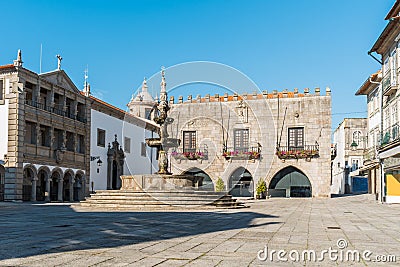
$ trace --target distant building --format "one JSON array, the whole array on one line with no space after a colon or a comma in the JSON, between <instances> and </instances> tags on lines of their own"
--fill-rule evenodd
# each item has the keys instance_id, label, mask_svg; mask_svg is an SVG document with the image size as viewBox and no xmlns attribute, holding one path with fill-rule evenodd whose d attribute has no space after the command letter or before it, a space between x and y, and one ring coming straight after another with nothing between
<instances>
[{"instance_id":1,"label":"distant building","mask_svg":"<svg viewBox=\"0 0 400 267\"><path fill-rule=\"evenodd\" d=\"M320 89L316 87L314 95L305 88L304 93L288 91L258 94L199 96L193 98L190 94L185 102L181 96L176 103L174 97L170 98L171 110L170 115L175 121L168 126L168 132L172 137L181 139L181 145L176 149L169 149L171 168L173 174L190 174L202 177L200 185L206 190L212 190L220 176L231 194L237 197L255 197L257 184L261 180L267 181L268 195L286 197L328 197L330 193L330 153L331 103L330 89L328 87L325 95L320 95Z\"/></svg>"},{"instance_id":2,"label":"distant building","mask_svg":"<svg viewBox=\"0 0 400 267\"><path fill-rule=\"evenodd\" d=\"M363 165L363 161L364 151L367 147L367 118L345 118L339 125L333 134L333 142L336 149L336 155L332 161L332 177L331 194L347 194L359 191L361 189L353 187L353 180L356 178L361 178L365 179L365 191L369 190L367 184L367 178L359 174L359 170Z\"/></svg>"}]
</instances>

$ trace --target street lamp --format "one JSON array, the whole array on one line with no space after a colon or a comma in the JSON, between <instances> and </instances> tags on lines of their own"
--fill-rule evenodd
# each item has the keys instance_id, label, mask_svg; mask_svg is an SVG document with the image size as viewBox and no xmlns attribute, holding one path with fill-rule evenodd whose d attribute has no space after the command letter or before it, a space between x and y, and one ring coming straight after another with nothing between
<instances>
[{"instance_id":1,"label":"street lamp","mask_svg":"<svg viewBox=\"0 0 400 267\"><path fill-rule=\"evenodd\" d=\"M353 141L351 145L349 146L351 146L351 150L355 151L357 149L358 145L357 143Z\"/></svg>"}]
</instances>

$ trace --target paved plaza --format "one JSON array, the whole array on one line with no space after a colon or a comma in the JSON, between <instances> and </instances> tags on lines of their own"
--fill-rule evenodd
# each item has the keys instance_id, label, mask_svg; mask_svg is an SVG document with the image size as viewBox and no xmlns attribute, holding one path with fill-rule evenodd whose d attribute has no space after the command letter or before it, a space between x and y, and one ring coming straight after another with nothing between
<instances>
[{"instance_id":1,"label":"paved plaza","mask_svg":"<svg viewBox=\"0 0 400 267\"><path fill-rule=\"evenodd\" d=\"M397 256L397 263L378 263L383 266L400 266L400 205L379 204L362 195L328 199L271 199L248 202L249 208L232 210L160 211L143 211L77 212L68 205L15 203L0 203L0 266L173 266L284 266L288 265L303 266L377 266L376 256ZM320 252L329 248L344 252L350 250L362 252L369 250L368 259L358 261L330 260L329 255ZM316 251L317 259L308 261L296 260L297 255L310 250ZM282 250L288 253L280 255L288 262L279 261L276 253L272 255L273 259L266 257L273 250ZM323 260L317 262L319 256L324 255Z\"/></svg>"}]
</instances>

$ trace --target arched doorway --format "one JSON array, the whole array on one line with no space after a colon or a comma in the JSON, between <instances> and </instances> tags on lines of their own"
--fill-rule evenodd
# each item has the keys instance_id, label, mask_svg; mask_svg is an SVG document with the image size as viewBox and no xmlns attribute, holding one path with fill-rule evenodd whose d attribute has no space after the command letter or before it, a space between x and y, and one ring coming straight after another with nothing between
<instances>
[{"instance_id":1,"label":"arched doorway","mask_svg":"<svg viewBox=\"0 0 400 267\"><path fill-rule=\"evenodd\" d=\"M66 201L71 201L74 199L71 199L72 194L71 189L71 185L73 182L73 174L69 173L71 172L66 172L64 176L63 183L63 200Z\"/></svg>"},{"instance_id":2,"label":"arched doorway","mask_svg":"<svg viewBox=\"0 0 400 267\"><path fill-rule=\"evenodd\" d=\"M58 199L58 189L60 178L61 177L59 172L55 171L54 171L51 176L50 196L50 200L53 201L57 201Z\"/></svg>"},{"instance_id":3,"label":"arched doorway","mask_svg":"<svg viewBox=\"0 0 400 267\"><path fill-rule=\"evenodd\" d=\"M271 181L269 186L269 190L268 194L273 197L312 197L312 189L311 184L307 176L301 171L294 167L290 166L285 168L281 170L275 175Z\"/></svg>"},{"instance_id":4,"label":"arched doorway","mask_svg":"<svg viewBox=\"0 0 400 267\"><path fill-rule=\"evenodd\" d=\"M246 169L242 167L240 167L233 172L229 179L229 182L230 194L235 197L253 197L254 186L253 183L253 178L249 171Z\"/></svg>"},{"instance_id":5,"label":"arched doorway","mask_svg":"<svg viewBox=\"0 0 400 267\"><path fill-rule=\"evenodd\" d=\"M112 189L114 190L119 189L118 186L118 178L119 180L118 173L118 168L117 163L114 159L113 161L112 166Z\"/></svg>"},{"instance_id":6,"label":"arched doorway","mask_svg":"<svg viewBox=\"0 0 400 267\"><path fill-rule=\"evenodd\" d=\"M22 200L25 201L30 201L32 196L32 181L34 178L34 173L32 169L28 167L24 169L23 180L23 191Z\"/></svg>"},{"instance_id":7,"label":"arched doorway","mask_svg":"<svg viewBox=\"0 0 400 267\"><path fill-rule=\"evenodd\" d=\"M46 182L48 178L48 172L43 169L39 169L38 175L37 192L36 190L37 196L37 201L45 201L46 191Z\"/></svg>"},{"instance_id":8,"label":"arched doorway","mask_svg":"<svg viewBox=\"0 0 400 267\"><path fill-rule=\"evenodd\" d=\"M196 176L197 180L198 178L198 189L203 190L209 191L213 191L214 189L214 185L212 180L208 174L202 170L198 168L194 167L196 168L192 168L182 174L184 174Z\"/></svg>"},{"instance_id":9,"label":"arched doorway","mask_svg":"<svg viewBox=\"0 0 400 267\"><path fill-rule=\"evenodd\" d=\"M107 189L109 189L116 190L121 188L122 180L121 182L120 176L123 175L124 171L123 172L125 154L118 142L117 139L117 135L115 135L115 139L112 143L112 145L108 144L107 159Z\"/></svg>"},{"instance_id":10,"label":"arched doorway","mask_svg":"<svg viewBox=\"0 0 400 267\"><path fill-rule=\"evenodd\" d=\"M4 192L5 176L5 169L1 164L0 167L0 201L4 201Z\"/></svg>"}]
</instances>

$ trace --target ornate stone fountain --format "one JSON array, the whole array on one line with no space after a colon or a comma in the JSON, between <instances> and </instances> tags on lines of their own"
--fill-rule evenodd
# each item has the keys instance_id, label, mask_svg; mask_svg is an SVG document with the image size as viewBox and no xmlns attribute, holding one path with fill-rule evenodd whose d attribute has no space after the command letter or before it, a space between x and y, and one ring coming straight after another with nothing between
<instances>
[{"instance_id":1,"label":"ornate stone fountain","mask_svg":"<svg viewBox=\"0 0 400 267\"><path fill-rule=\"evenodd\" d=\"M160 208L162 209L175 207L180 208L215 207L222 207L237 208L243 206L225 192L216 192L200 190L197 186L199 177L190 175L177 175L171 174L168 170L169 165L168 160L168 149L179 146L181 140L174 138L170 138L167 131L167 126L175 120L168 117L168 112L170 108L167 99L166 85L164 68L162 73L160 100L155 109L154 121L160 126L159 133L159 138L155 138L145 139L148 146L158 148L158 161L159 169L156 174L134 175L125 175L121 176L122 182L122 186L120 190L99 190L84 202L79 205L79 208L98 208L104 210L127 209Z\"/></svg>"},{"instance_id":2,"label":"ornate stone fountain","mask_svg":"<svg viewBox=\"0 0 400 267\"><path fill-rule=\"evenodd\" d=\"M164 68L162 68L161 75L162 79L160 85L161 88L160 93L160 97L158 105L154 109L154 121L160 126L159 133L159 138L149 138L145 140L148 146L157 148L158 154L158 166L159 168L157 173L152 175L143 175L121 176L122 182L121 190L160 190L169 189L167 190L176 189L190 189L196 187L197 177L190 175L175 175L169 172L168 149L180 146L180 139L174 138L170 138L167 130L167 126L173 123L174 119L167 116L170 109L168 101L168 97L166 89L165 72Z\"/></svg>"}]
</instances>

